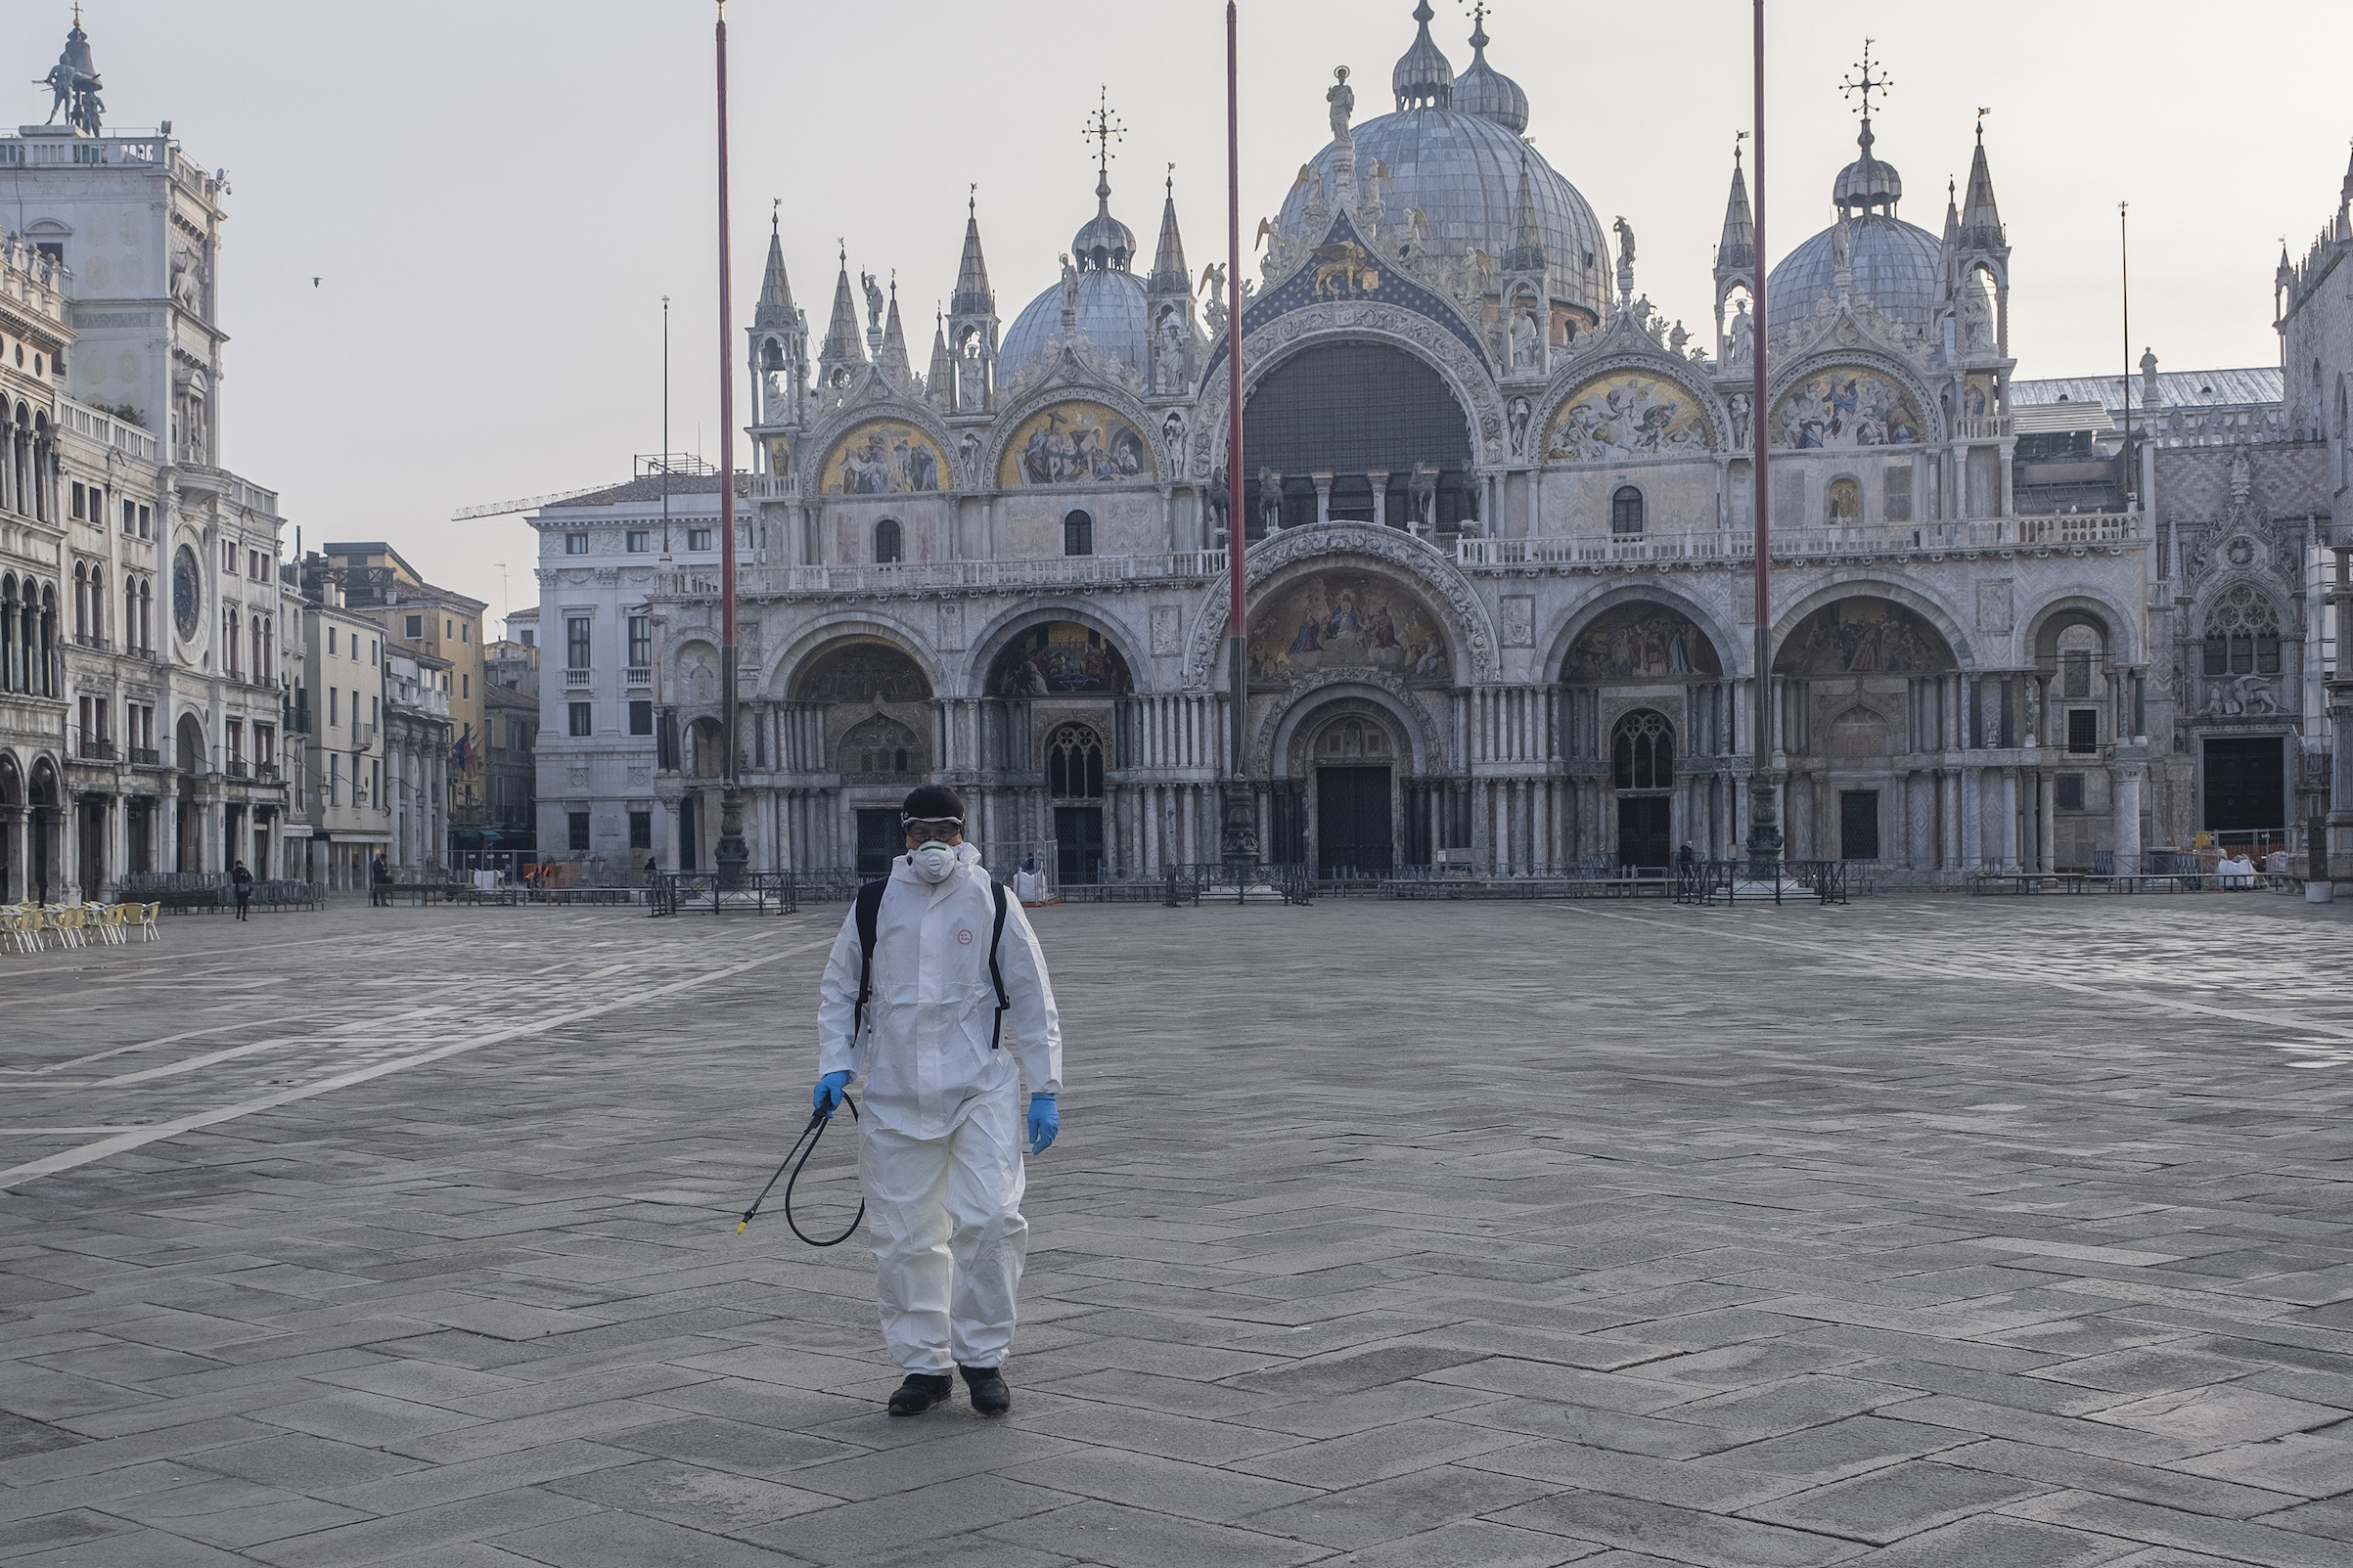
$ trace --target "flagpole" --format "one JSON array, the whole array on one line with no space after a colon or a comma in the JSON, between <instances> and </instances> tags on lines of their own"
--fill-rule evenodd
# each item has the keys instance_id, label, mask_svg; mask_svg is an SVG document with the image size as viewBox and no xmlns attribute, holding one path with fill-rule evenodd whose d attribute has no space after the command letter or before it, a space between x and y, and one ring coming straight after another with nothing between
<instances>
[{"instance_id":1,"label":"flagpole","mask_svg":"<svg viewBox=\"0 0 2353 1568\"><path fill-rule=\"evenodd\" d=\"M737 734L739 678L738 663L737 567L738 563L733 455L732 320L728 185L727 41L723 0L719 0L715 33L716 57L719 370L721 374L720 404L719 521L721 536L721 644L723 774L721 826L714 860L721 888L741 887L748 856L742 826L742 799Z\"/></svg>"},{"instance_id":2,"label":"flagpole","mask_svg":"<svg viewBox=\"0 0 2353 1568\"><path fill-rule=\"evenodd\" d=\"M1772 777L1773 734L1770 526L1767 330L1765 0L1753 0L1753 165L1755 177L1753 295L1754 303L1751 409L1754 538L1754 760L1750 784L1751 809L1748 838L1748 875L1753 881L1778 880L1783 838L1777 820L1777 791Z\"/></svg>"},{"instance_id":3,"label":"flagpole","mask_svg":"<svg viewBox=\"0 0 2353 1568\"><path fill-rule=\"evenodd\" d=\"M1239 887L1245 887L1259 860L1259 837L1255 797L1246 770L1247 628L1244 590L1245 542L1244 412L1242 250L1239 183L1238 10L1234 0L1226 6L1229 181L1228 360L1229 387L1228 482L1230 766L1226 787L1222 855Z\"/></svg>"}]
</instances>

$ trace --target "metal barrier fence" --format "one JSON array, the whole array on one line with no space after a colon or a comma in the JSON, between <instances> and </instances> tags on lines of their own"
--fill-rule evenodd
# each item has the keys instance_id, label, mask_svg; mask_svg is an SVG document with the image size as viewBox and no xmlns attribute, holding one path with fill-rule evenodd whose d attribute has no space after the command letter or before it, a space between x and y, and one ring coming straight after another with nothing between
<instances>
[{"instance_id":1,"label":"metal barrier fence","mask_svg":"<svg viewBox=\"0 0 2353 1568\"><path fill-rule=\"evenodd\" d=\"M233 881L226 873L153 873L127 874L113 885L113 902L155 902L170 913L205 913L234 909L237 902ZM250 886L249 909L266 913L320 909L326 901L326 883L297 880L255 880Z\"/></svg>"},{"instance_id":2,"label":"metal barrier fence","mask_svg":"<svg viewBox=\"0 0 2353 1568\"><path fill-rule=\"evenodd\" d=\"M796 873L744 872L732 887L722 888L719 872L658 872L649 878L648 894L649 916L659 917L699 911L717 913L740 911L761 915L794 913L797 908Z\"/></svg>"}]
</instances>

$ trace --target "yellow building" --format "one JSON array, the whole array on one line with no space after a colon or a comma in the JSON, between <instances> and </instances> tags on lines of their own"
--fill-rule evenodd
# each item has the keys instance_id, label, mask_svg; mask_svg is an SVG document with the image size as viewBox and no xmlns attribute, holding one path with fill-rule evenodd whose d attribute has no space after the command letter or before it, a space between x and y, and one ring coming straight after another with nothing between
<instances>
[{"instance_id":1,"label":"yellow building","mask_svg":"<svg viewBox=\"0 0 2353 1568\"><path fill-rule=\"evenodd\" d=\"M454 840L489 822L489 792L484 756L485 670L484 603L429 582L386 542L328 543L322 551L340 576L348 608L371 617L384 630L388 650L399 650L435 663L447 662L447 706L452 747L449 763L448 825Z\"/></svg>"}]
</instances>

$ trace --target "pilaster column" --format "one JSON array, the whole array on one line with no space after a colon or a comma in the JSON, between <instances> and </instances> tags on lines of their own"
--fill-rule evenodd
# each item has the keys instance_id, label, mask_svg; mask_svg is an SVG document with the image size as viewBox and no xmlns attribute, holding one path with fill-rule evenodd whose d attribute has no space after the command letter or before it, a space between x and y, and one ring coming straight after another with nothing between
<instances>
[{"instance_id":1,"label":"pilaster column","mask_svg":"<svg viewBox=\"0 0 2353 1568\"><path fill-rule=\"evenodd\" d=\"M1983 842L1983 768L1976 766L1964 766L1959 775L1960 814L1960 864L1962 869L1973 871L1981 868L1985 857Z\"/></svg>"},{"instance_id":2,"label":"pilaster column","mask_svg":"<svg viewBox=\"0 0 2353 1568\"><path fill-rule=\"evenodd\" d=\"M2038 870L2044 873L2056 872L2056 774L2048 769L2038 770L2039 797L2037 805L2038 829Z\"/></svg>"},{"instance_id":3,"label":"pilaster column","mask_svg":"<svg viewBox=\"0 0 2353 1568\"><path fill-rule=\"evenodd\" d=\"M1389 470L1369 470L1367 476L1373 489L1375 513L1374 522L1378 526L1387 526L1386 496Z\"/></svg>"},{"instance_id":4,"label":"pilaster column","mask_svg":"<svg viewBox=\"0 0 2353 1568\"><path fill-rule=\"evenodd\" d=\"M1324 524L1330 521L1330 504L1335 474L1329 471L1318 471L1310 475L1315 486L1317 499L1317 521Z\"/></svg>"},{"instance_id":5,"label":"pilaster column","mask_svg":"<svg viewBox=\"0 0 2353 1568\"><path fill-rule=\"evenodd\" d=\"M2001 770L2000 805L2001 815L1999 840L2002 870L2014 873L2021 869L2018 814L2020 806L2019 771L2013 766Z\"/></svg>"}]
</instances>

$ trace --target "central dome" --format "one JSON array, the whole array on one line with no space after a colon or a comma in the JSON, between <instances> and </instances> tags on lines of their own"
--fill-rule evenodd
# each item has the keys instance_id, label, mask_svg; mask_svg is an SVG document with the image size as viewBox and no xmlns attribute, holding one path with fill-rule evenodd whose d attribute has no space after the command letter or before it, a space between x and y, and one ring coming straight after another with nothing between
<instances>
[{"instance_id":1,"label":"central dome","mask_svg":"<svg viewBox=\"0 0 2353 1568\"><path fill-rule=\"evenodd\" d=\"M1374 118L1353 130L1358 181L1368 180L1377 159L1390 176L1381 197L1388 221L1396 221L1408 209L1420 209L1428 228L1427 251L1455 259L1477 247L1499 266L1516 242L1517 191L1523 154L1531 176L1531 201L1553 277L1554 296L1599 320L1607 302L1607 250L1602 228L1582 195L1504 125L1482 115L1436 107L1413 109ZM1278 219L1287 234L1298 235L1305 225L1306 195L1303 188L1291 191ZM1328 190L1336 145L1329 143L1309 165Z\"/></svg>"},{"instance_id":2,"label":"central dome","mask_svg":"<svg viewBox=\"0 0 2353 1568\"><path fill-rule=\"evenodd\" d=\"M1609 304L1608 251L1602 227L1583 196L1520 139L1528 114L1525 92L1486 63L1483 10L1473 34L1474 66L1458 78L1427 31L1432 12L1425 0L1414 10L1419 34L1392 73L1398 110L1351 128L1359 189L1372 179L1376 161L1388 171L1381 198L1385 221L1396 222L1409 209L1419 209L1427 228L1426 251L1455 260L1477 248L1500 268L1517 242L1517 203L1522 168L1528 172L1531 204L1551 271L1554 297L1598 323ZM1302 182L1288 195L1278 220L1287 235L1320 244L1323 234L1303 235L1309 188ZM1308 166L1329 194L1337 143L1328 143Z\"/></svg>"}]
</instances>

